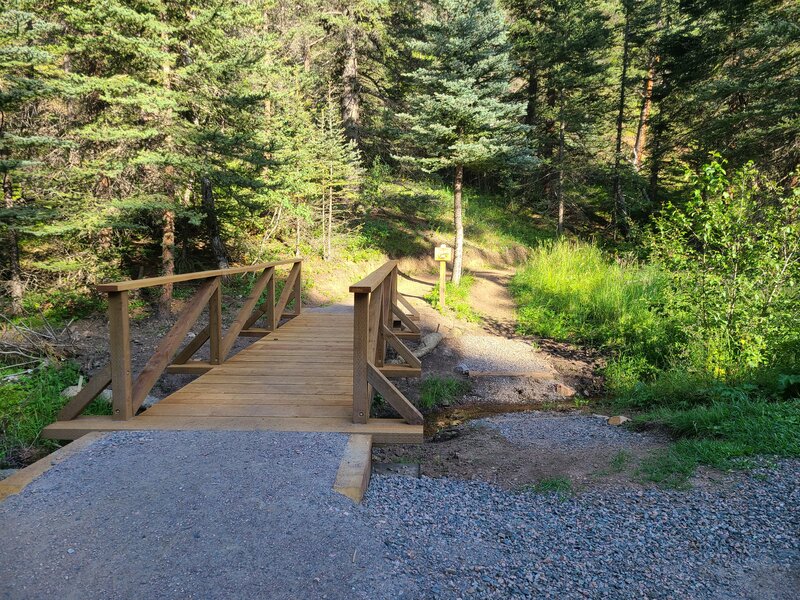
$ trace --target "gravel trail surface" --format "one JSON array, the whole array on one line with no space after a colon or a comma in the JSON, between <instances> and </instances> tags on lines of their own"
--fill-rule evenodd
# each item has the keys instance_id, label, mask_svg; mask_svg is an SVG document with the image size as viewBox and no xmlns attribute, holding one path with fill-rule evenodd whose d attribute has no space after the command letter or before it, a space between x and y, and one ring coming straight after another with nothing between
<instances>
[{"instance_id":1,"label":"gravel trail surface","mask_svg":"<svg viewBox=\"0 0 800 600\"><path fill-rule=\"evenodd\" d=\"M330 490L347 437L343 435L272 432L130 432L111 434L53 468L18 495L0 502L0 598L203 598L358 599L605 598L794 599L800 582L800 461L786 461L713 487L684 491L606 489L565 498L552 494L514 493L486 483L424 478L374 477L364 503L359 506Z\"/></svg>"},{"instance_id":2,"label":"gravel trail surface","mask_svg":"<svg viewBox=\"0 0 800 600\"><path fill-rule=\"evenodd\" d=\"M469 371L511 372L515 373L536 371L547 372L554 372L547 359L530 342L520 339L511 339L494 335L485 335L465 334L452 341L463 358L463 367Z\"/></svg>"},{"instance_id":3,"label":"gravel trail surface","mask_svg":"<svg viewBox=\"0 0 800 600\"><path fill-rule=\"evenodd\" d=\"M387 477L374 477L364 507L376 521L395 559L394 572L426 583L421 598L604 598L795 599L800 581L800 462L786 462L773 470L757 472L730 487L684 492L659 490L588 493L565 499L554 494L514 493L483 483L443 479Z\"/></svg>"},{"instance_id":4,"label":"gravel trail surface","mask_svg":"<svg viewBox=\"0 0 800 600\"><path fill-rule=\"evenodd\" d=\"M109 435L45 473L19 494L0 503L0 598L114 599L119 598L294 598L366 599L418 597L413 581L390 577L383 544L367 521L354 515L354 503L331 490L347 438L346 434L269 432L122 432Z\"/></svg>"},{"instance_id":5,"label":"gravel trail surface","mask_svg":"<svg viewBox=\"0 0 800 600\"><path fill-rule=\"evenodd\" d=\"M553 414L539 411L503 414L472 421L474 425L489 427L498 431L511 442L527 446L547 448L588 448L600 446L613 446L623 449L646 443L653 438L652 434L644 434L621 427L609 426L605 417L599 416Z\"/></svg>"}]
</instances>

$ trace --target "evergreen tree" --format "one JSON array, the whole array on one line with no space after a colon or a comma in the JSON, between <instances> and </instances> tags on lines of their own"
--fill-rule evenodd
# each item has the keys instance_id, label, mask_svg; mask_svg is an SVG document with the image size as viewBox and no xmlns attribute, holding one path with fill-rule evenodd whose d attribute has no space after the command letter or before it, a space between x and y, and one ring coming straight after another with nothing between
<instances>
[{"instance_id":1,"label":"evergreen tree","mask_svg":"<svg viewBox=\"0 0 800 600\"><path fill-rule=\"evenodd\" d=\"M426 171L453 169L455 245L452 280L457 285L461 279L464 235L462 197L464 170L487 168L519 152L519 142L524 129L520 122L524 111L524 104L510 100L509 89L512 71L504 19L492 0L472 0L468 2L441 0L433 4L421 38L413 41L411 47L421 59L419 67L409 74L413 88L406 112L397 115L405 130L407 141L415 151L402 157L419 165Z\"/></svg>"},{"instance_id":2,"label":"evergreen tree","mask_svg":"<svg viewBox=\"0 0 800 600\"><path fill-rule=\"evenodd\" d=\"M531 127L531 140L541 159L538 180L542 194L557 214L557 232L564 232L569 179L577 179L580 172L587 170L600 150L597 140L609 123L610 105L606 84L609 80L611 36L607 15L599 1L551 0L544 2L525 0L509 0L507 4L514 20L511 30L519 66L518 72L526 81L526 119ZM578 199L583 195L581 191L573 195Z\"/></svg>"},{"instance_id":3,"label":"evergreen tree","mask_svg":"<svg viewBox=\"0 0 800 600\"><path fill-rule=\"evenodd\" d=\"M5 232L5 259L4 276L11 301L11 314L21 314L24 289L20 251L21 238L25 231L38 232L42 223L37 216L42 207L36 206L25 192L26 183L39 165L39 156L45 149L58 147L62 142L37 127L37 114L43 102L55 95L58 76L57 57L49 41L55 26L35 13L35 4L24 0L14 0L8 4L0 14L0 176L2 180L3 202L0 214L0 225Z\"/></svg>"}]
</instances>

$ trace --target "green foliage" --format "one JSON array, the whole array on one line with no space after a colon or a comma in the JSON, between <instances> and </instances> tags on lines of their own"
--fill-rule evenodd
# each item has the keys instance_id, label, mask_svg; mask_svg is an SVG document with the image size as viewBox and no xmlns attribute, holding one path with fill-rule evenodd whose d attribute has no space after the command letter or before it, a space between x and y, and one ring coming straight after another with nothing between
<instances>
[{"instance_id":1,"label":"green foliage","mask_svg":"<svg viewBox=\"0 0 800 600\"><path fill-rule=\"evenodd\" d=\"M689 173L690 201L680 208L669 205L655 224L656 231L649 242L654 263L671 274L671 289L665 305L666 312L692 325L685 360L698 370L719 376L736 375L784 360L786 352L800 344L800 333L796 320L800 291L800 188L787 194L775 183L765 180L751 162L728 175L724 160L717 154L698 174Z\"/></svg>"},{"instance_id":2,"label":"green foliage","mask_svg":"<svg viewBox=\"0 0 800 600\"><path fill-rule=\"evenodd\" d=\"M422 380L420 388L420 395L419 406L424 410L432 410L442 406L447 406L471 390L471 385L468 381L451 377L428 377Z\"/></svg>"},{"instance_id":3,"label":"green foliage","mask_svg":"<svg viewBox=\"0 0 800 600\"><path fill-rule=\"evenodd\" d=\"M445 299L446 309L450 311L460 319L470 322L476 323L481 322L481 315L470 306L470 290L475 281L474 276L466 272L462 277L460 283L456 285L451 281L447 281L445 285ZM425 295L424 299L437 309L441 308L439 304L439 289L437 283L432 290Z\"/></svg>"},{"instance_id":4,"label":"green foliage","mask_svg":"<svg viewBox=\"0 0 800 600\"><path fill-rule=\"evenodd\" d=\"M518 317L520 331L525 334L590 343L621 354L623 361L627 355L646 360L641 369L665 366L678 332L670 322L664 319L659 310L664 301L667 282L665 276L656 269L641 265L632 260L610 261L596 246L581 242L563 240L545 244L534 250L528 262L512 280L511 289L520 307Z\"/></svg>"},{"instance_id":5,"label":"green foliage","mask_svg":"<svg viewBox=\"0 0 800 600\"><path fill-rule=\"evenodd\" d=\"M424 22L421 36L409 43L420 65L408 75L414 87L408 101L408 110L397 115L404 132L404 138L414 151L401 156L403 160L418 164L428 172L458 165L477 168L482 168L521 156L520 133L523 129L519 122L525 107L508 96L512 69L504 20L493 0L474 0L465 3L454 0L437 0L431 4L429 18Z\"/></svg>"},{"instance_id":6,"label":"green foliage","mask_svg":"<svg viewBox=\"0 0 800 600\"><path fill-rule=\"evenodd\" d=\"M41 291L32 291L25 295L23 306L26 314L33 317L23 317L30 325L35 324L39 314L43 317L52 325L56 326L68 323L72 319L84 318L94 313L102 311L105 307L105 301L97 294L88 293L85 289L72 290L60 289L55 289L49 292Z\"/></svg>"},{"instance_id":7,"label":"green foliage","mask_svg":"<svg viewBox=\"0 0 800 600\"><path fill-rule=\"evenodd\" d=\"M697 174L688 174L689 199L683 207L667 206L647 241L653 264L646 267L627 260L611 260L593 245L562 241L537 249L528 265L516 275L512 287L520 304L519 319L522 332L601 345L612 356L605 371L608 388L618 406L643 410L638 421L660 423L681 439L677 444L641 467L650 480L679 485L700 464L727 468L754 454L797 456L800 451L800 371L798 306L800 285L800 195L796 189L787 193L761 176L750 163L728 175L720 158L716 157Z\"/></svg>"},{"instance_id":8,"label":"green foliage","mask_svg":"<svg viewBox=\"0 0 800 600\"><path fill-rule=\"evenodd\" d=\"M75 363L66 363L61 365L50 365L38 369L32 374L20 376L16 381L3 383L0 387L0 466L22 466L38 458L43 454L58 447L57 441L40 439L41 430L47 425L55 421L57 413L67 401L60 394L63 389L78 383L79 369ZM111 415L111 406L106 402L96 400L86 408L83 414Z\"/></svg>"}]
</instances>

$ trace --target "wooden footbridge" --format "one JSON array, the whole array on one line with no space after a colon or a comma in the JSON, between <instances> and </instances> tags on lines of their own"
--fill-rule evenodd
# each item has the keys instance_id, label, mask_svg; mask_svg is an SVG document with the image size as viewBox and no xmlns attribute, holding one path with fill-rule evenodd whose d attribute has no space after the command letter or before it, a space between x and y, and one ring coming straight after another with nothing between
<instances>
[{"instance_id":1,"label":"wooden footbridge","mask_svg":"<svg viewBox=\"0 0 800 600\"><path fill-rule=\"evenodd\" d=\"M418 313L397 288L398 270L396 261L389 261L349 289L354 295L354 310L344 313L301 311L302 259L104 284L97 289L107 294L111 359L61 411L56 422L43 429L46 438L72 440L94 431L133 430L274 430L361 433L371 435L375 443L406 443L423 441L422 415L390 381L395 377L420 376L421 362L407 349L402 340L419 338ZM129 320L129 293L134 290L193 280L200 285L141 371L134 377L132 372ZM227 329L223 329L221 284L224 277L246 273L257 273L251 292ZM162 373L194 374L198 378L146 410L140 408ZM80 413L108 386L112 387L112 416L85 416ZM375 391L398 412L400 419L371 418L370 408ZM207 307L209 324L186 344L187 336ZM243 335L260 338L237 354L232 354L236 340ZM404 361L401 365L384 363L389 346ZM276 282L279 272L286 273L282 290L276 300ZM192 359L207 344L208 360Z\"/></svg>"}]
</instances>

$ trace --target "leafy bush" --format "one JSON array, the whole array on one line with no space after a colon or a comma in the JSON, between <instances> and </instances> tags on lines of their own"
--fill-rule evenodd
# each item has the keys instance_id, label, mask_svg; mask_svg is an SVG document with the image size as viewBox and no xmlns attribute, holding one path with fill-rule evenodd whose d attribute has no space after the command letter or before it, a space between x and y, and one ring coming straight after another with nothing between
<instances>
[{"instance_id":1,"label":"leafy bush","mask_svg":"<svg viewBox=\"0 0 800 600\"><path fill-rule=\"evenodd\" d=\"M670 275L670 292L666 296L666 311L692 326L685 330L689 339L684 348L683 361L695 369L721 377L734 376L786 360L786 350L792 348L795 365L800 337L797 312L800 301L800 187L786 194L775 184L764 179L750 163L728 175L725 169L725 161L715 154L714 159L697 173L688 173L692 197L683 209L669 205L656 223L649 244L653 261Z\"/></svg>"}]
</instances>

